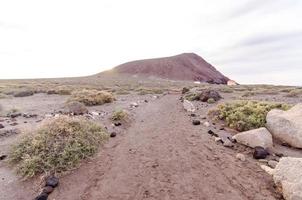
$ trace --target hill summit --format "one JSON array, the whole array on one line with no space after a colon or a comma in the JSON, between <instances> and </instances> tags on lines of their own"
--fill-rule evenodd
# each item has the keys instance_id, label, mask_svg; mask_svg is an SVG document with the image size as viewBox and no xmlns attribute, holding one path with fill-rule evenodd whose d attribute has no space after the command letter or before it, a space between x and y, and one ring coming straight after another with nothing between
<instances>
[{"instance_id":1,"label":"hill summit","mask_svg":"<svg viewBox=\"0 0 302 200\"><path fill-rule=\"evenodd\" d=\"M174 56L159 58L140 60L125 63L118 66L112 69L111 72L123 74L139 75L151 77L155 77L173 80L187 80L205 82L219 84L226 84L230 79L228 78L218 71L212 65L207 62L201 57L196 54L192 53L185 53Z\"/></svg>"}]
</instances>

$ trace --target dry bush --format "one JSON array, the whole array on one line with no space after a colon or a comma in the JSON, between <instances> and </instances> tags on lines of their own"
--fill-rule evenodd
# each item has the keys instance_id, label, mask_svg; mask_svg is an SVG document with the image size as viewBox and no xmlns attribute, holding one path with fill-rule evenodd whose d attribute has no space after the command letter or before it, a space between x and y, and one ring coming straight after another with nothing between
<instances>
[{"instance_id":1,"label":"dry bush","mask_svg":"<svg viewBox=\"0 0 302 200\"><path fill-rule=\"evenodd\" d=\"M66 102L66 103L64 107L64 113L78 115L80 115L88 113L88 110L84 104L80 102L74 101L70 101L72 102Z\"/></svg>"},{"instance_id":2,"label":"dry bush","mask_svg":"<svg viewBox=\"0 0 302 200\"><path fill-rule=\"evenodd\" d=\"M105 91L91 90L84 89L84 90L74 92L69 100L70 101L77 101L83 103L87 106L91 106L100 105L113 102L115 100L114 96L110 93Z\"/></svg>"},{"instance_id":3,"label":"dry bush","mask_svg":"<svg viewBox=\"0 0 302 200\"><path fill-rule=\"evenodd\" d=\"M33 134L28 135L25 137L17 144L13 147L10 153L10 159L11 163L16 164L17 172L26 178L35 176L35 175L43 173L61 173L77 166L80 162L82 160L95 154L100 146L108 139L108 135L103 127L95 123L82 118L73 118L65 116L64 116L47 121Z\"/></svg>"},{"instance_id":4,"label":"dry bush","mask_svg":"<svg viewBox=\"0 0 302 200\"><path fill-rule=\"evenodd\" d=\"M126 111L122 110L118 110L114 111L114 112L111 117L111 120L116 121L124 120L124 119L128 117L128 113Z\"/></svg>"},{"instance_id":5,"label":"dry bush","mask_svg":"<svg viewBox=\"0 0 302 200\"><path fill-rule=\"evenodd\" d=\"M221 120L225 121L228 126L239 131L245 131L265 126L267 113L271 110L274 109L289 110L290 106L286 104L266 102L252 101L236 101L236 102L221 104L215 109L209 111L209 115L215 120Z\"/></svg>"},{"instance_id":6,"label":"dry bush","mask_svg":"<svg viewBox=\"0 0 302 200\"><path fill-rule=\"evenodd\" d=\"M298 96L302 95L302 90L298 89L293 89L295 90L291 90L287 95L286 93L285 97L290 97L294 98L295 97L300 97Z\"/></svg>"},{"instance_id":7,"label":"dry bush","mask_svg":"<svg viewBox=\"0 0 302 200\"><path fill-rule=\"evenodd\" d=\"M19 91L15 91L13 95L15 97L25 97L34 95L34 92L31 90L23 90Z\"/></svg>"}]
</instances>

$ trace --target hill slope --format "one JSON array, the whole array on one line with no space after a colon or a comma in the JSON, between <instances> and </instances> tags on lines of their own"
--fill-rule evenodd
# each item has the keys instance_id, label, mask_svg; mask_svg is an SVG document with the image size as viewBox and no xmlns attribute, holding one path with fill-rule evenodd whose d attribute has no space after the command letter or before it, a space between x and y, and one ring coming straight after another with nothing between
<instances>
[{"instance_id":1,"label":"hill slope","mask_svg":"<svg viewBox=\"0 0 302 200\"><path fill-rule=\"evenodd\" d=\"M212 65L208 63L201 57L193 53L184 53L176 56L160 58L141 60L129 62L120 65L112 69L111 72L125 74L140 75L156 77L174 80L187 80L204 82L220 84L227 84L228 78L215 69Z\"/></svg>"}]
</instances>

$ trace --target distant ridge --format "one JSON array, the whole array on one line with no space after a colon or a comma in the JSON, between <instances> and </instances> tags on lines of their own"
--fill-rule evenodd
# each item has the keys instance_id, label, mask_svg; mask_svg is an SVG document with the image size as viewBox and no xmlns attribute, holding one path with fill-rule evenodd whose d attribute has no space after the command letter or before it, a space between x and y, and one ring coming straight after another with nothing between
<instances>
[{"instance_id":1,"label":"distant ridge","mask_svg":"<svg viewBox=\"0 0 302 200\"><path fill-rule=\"evenodd\" d=\"M109 72L124 74L139 75L157 77L166 79L177 80L187 80L205 82L219 84L226 84L230 79L225 76L218 71L212 65L207 62L201 57L196 54L192 53L184 53L179 55L168 57L140 60L124 63L114 68Z\"/></svg>"}]
</instances>

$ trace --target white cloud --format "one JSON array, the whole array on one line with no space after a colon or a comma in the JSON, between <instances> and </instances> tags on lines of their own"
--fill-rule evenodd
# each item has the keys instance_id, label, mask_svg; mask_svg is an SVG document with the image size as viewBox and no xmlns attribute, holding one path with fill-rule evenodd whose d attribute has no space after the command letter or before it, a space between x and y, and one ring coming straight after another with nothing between
<instances>
[{"instance_id":1,"label":"white cloud","mask_svg":"<svg viewBox=\"0 0 302 200\"><path fill-rule=\"evenodd\" d=\"M291 47L292 40L279 39L284 50L277 49L271 44L263 44L251 46L242 44L247 41L253 41L262 36L274 37L274 35L297 33L301 35L301 28L298 21L301 17L302 2L297 0L265 0L227 0L223 1L215 0L210 1L202 0L155 0L151 1L133 0L95 0L79 1L55 0L51 1L31 0L26 1L18 0L0 1L0 63L1 69L0 78L54 77L87 75L99 72L130 60L154 57L168 56L184 52L194 52L205 58L228 76L240 82L255 83L266 79L249 72L254 69L267 70L262 75L268 74L273 69L279 69L283 66L289 69L287 77L286 70L279 70L283 76L288 78L274 79L271 83L288 84L302 84L299 80L291 82L289 75L301 73L297 68L302 62L301 51ZM288 58L282 59L275 56L280 54ZM258 52L262 52L260 60ZM250 74L248 80L245 74ZM296 41L300 45L302 40ZM238 66L242 66L239 73Z\"/></svg>"}]
</instances>

